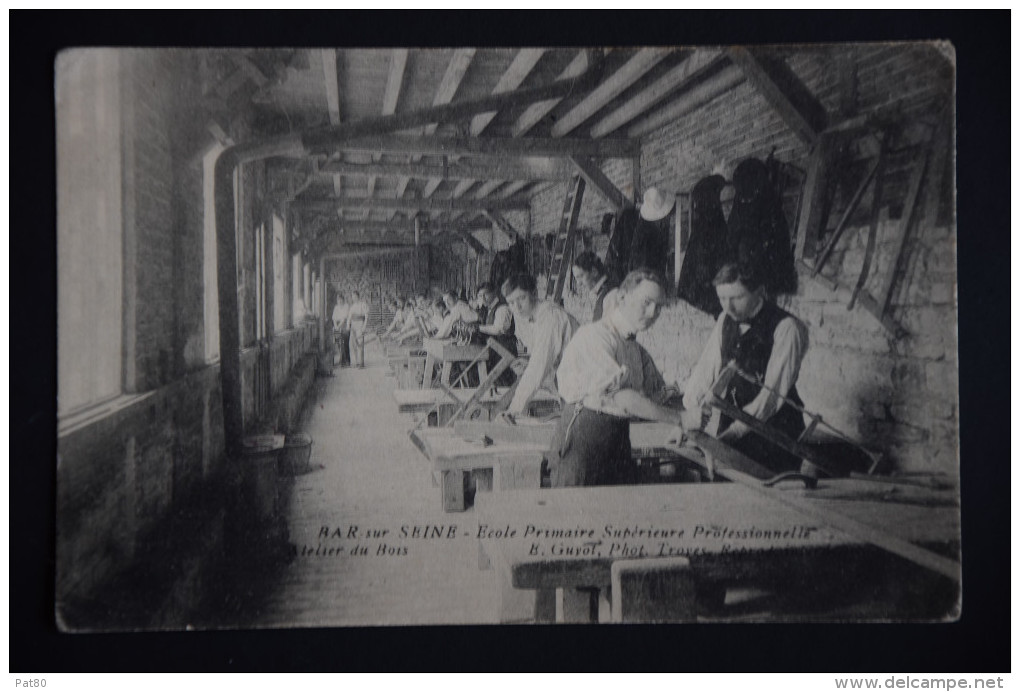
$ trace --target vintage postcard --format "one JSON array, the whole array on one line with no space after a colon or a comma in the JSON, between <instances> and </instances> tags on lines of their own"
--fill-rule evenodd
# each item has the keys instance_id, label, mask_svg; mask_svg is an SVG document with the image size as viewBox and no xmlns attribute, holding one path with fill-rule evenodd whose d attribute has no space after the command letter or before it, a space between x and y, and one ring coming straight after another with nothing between
<instances>
[{"instance_id":1,"label":"vintage postcard","mask_svg":"<svg viewBox=\"0 0 1020 692\"><path fill-rule=\"evenodd\" d=\"M748 46L157 49L73 48L56 56L58 380L56 622L66 632L516 623L951 622L967 607L961 581L955 176L956 58L951 43L926 42Z\"/></svg>"}]
</instances>

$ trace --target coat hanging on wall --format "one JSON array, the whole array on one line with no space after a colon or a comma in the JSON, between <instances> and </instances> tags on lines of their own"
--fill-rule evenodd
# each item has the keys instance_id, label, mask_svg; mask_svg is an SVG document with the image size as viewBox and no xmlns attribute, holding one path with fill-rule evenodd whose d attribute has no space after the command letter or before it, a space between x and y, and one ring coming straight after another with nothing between
<instances>
[{"instance_id":1,"label":"coat hanging on wall","mask_svg":"<svg viewBox=\"0 0 1020 692\"><path fill-rule=\"evenodd\" d=\"M629 270L631 249L635 228L639 220L637 210L631 206L619 212L617 217L613 233L610 239L605 258L605 265L611 280L622 281Z\"/></svg>"},{"instance_id":2,"label":"coat hanging on wall","mask_svg":"<svg viewBox=\"0 0 1020 692\"><path fill-rule=\"evenodd\" d=\"M712 281L726 254L727 248L727 224L720 200L720 192L727 183L721 175L713 175L700 180L694 187L691 194L691 233L678 281L677 296L693 306L716 317L721 309Z\"/></svg>"},{"instance_id":3,"label":"coat hanging on wall","mask_svg":"<svg viewBox=\"0 0 1020 692\"><path fill-rule=\"evenodd\" d=\"M756 267L761 273L767 293L773 296L780 294L795 293L797 286L797 278L787 221L784 214L780 197L771 184L768 166L757 159L747 159L739 164L733 174L735 193L732 209L728 220L727 251L729 257Z\"/></svg>"}]
</instances>

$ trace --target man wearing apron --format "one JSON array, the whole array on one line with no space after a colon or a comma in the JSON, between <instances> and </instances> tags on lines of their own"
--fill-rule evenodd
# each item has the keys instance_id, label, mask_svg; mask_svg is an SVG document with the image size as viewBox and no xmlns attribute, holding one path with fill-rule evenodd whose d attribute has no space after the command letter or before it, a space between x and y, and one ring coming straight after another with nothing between
<instances>
[{"instance_id":1,"label":"man wearing apron","mask_svg":"<svg viewBox=\"0 0 1020 692\"><path fill-rule=\"evenodd\" d=\"M331 317L333 325L334 335L334 341L340 353L340 366L345 367L350 363L348 351L349 347L349 328L348 324L349 306L345 301L343 294L337 294L336 299L336 303Z\"/></svg>"},{"instance_id":2,"label":"man wearing apron","mask_svg":"<svg viewBox=\"0 0 1020 692\"><path fill-rule=\"evenodd\" d=\"M360 294L356 290L352 295L352 302L348 316L348 323L350 331L350 353L351 365L360 368L364 368L365 329L369 312L368 304L360 299Z\"/></svg>"},{"instance_id":3,"label":"man wearing apron","mask_svg":"<svg viewBox=\"0 0 1020 692\"><path fill-rule=\"evenodd\" d=\"M664 380L646 350L636 342L635 335L654 325L664 300L663 279L649 270L636 270L629 273L619 288L619 301L614 309L599 321L581 327L565 349L557 374L557 383L565 404L550 454L551 485L555 487L627 484L633 481L629 421L631 417L680 425L680 411L662 406L659 401L667 393Z\"/></svg>"}]
</instances>

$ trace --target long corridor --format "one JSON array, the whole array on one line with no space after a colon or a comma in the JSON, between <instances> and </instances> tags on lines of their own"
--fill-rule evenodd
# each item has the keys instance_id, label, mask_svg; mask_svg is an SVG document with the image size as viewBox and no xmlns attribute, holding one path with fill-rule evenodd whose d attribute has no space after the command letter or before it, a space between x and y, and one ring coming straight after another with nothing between
<instances>
[{"instance_id":1,"label":"long corridor","mask_svg":"<svg viewBox=\"0 0 1020 692\"><path fill-rule=\"evenodd\" d=\"M335 368L333 378L317 378L309 401L305 429L313 438L311 472L297 476L289 493L289 540L297 550L253 625L261 627L482 623L496 621L493 572L479 570L478 542L471 536L469 514L444 514L428 464L406 435L415 422L398 412L391 393L397 387L377 342L367 346L365 369ZM412 538L415 527L442 527L443 538Z\"/></svg>"}]
</instances>

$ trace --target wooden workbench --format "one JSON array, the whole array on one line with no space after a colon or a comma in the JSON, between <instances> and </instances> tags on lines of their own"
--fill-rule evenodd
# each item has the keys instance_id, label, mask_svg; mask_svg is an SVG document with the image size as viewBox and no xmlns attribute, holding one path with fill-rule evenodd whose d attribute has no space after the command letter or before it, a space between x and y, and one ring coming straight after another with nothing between
<instances>
[{"instance_id":1,"label":"wooden workbench","mask_svg":"<svg viewBox=\"0 0 1020 692\"><path fill-rule=\"evenodd\" d=\"M451 339L442 339L424 338L423 343L423 348L426 354L424 374L422 381L422 389L430 388L432 384L433 370L438 364L441 368L440 382L447 386L451 385L450 379L453 363L460 363L469 364L485 352L486 347L474 344L457 344ZM486 360L482 359L478 364L479 381L483 381L487 375Z\"/></svg>"},{"instance_id":2,"label":"wooden workbench","mask_svg":"<svg viewBox=\"0 0 1020 692\"><path fill-rule=\"evenodd\" d=\"M815 578L830 581L880 571L874 565L898 561L879 549L737 483L686 484L525 490L477 495L474 510L479 524L501 530L503 534L479 538L484 562L489 560L503 582L502 620L508 622L526 619L553 620L557 612L547 595L560 588L560 616L570 619L561 590L587 589L589 594L607 591L613 563L621 560L686 558L697 581L731 584L746 582L787 585L803 589ZM815 490L787 486L782 491L827 513L836 513L954 559L958 555L960 531L956 491L878 487L868 480L823 480ZM952 581L903 562L934 580ZM578 618L585 621L589 612L587 604Z\"/></svg>"},{"instance_id":3,"label":"wooden workbench","mask_svg":"<svg viewBox=\"0 0 1020 692\"><path fill-rule=\"evenodd\" d=\"M432 465L434 472L441 475L442 504L445 511L462 511L466 509L465 482L470 474L476 480L476 492L502 491L520 489L535 489L540 487L542 461L552 442L557 422L546 423L523 419L519 425L511 426L499 422L457 421L453 427L428 428L412 431L411 439ZM673 426L657 423L631 423L632 447L636 456L646 455L650 449L658 449L674 430ZM490 441L483 445L483 437Z\"/></svg>"}]
</instances>

